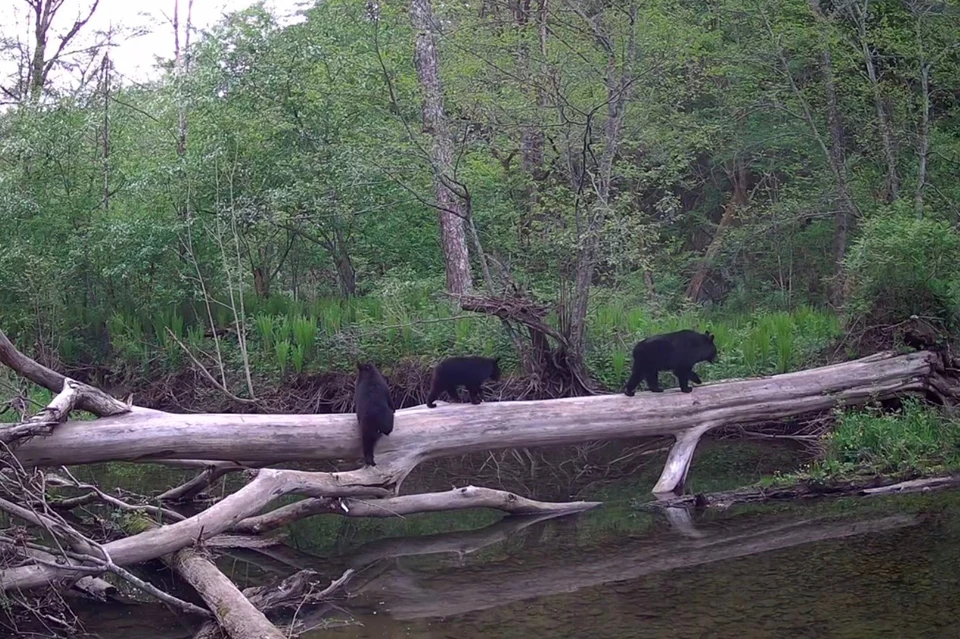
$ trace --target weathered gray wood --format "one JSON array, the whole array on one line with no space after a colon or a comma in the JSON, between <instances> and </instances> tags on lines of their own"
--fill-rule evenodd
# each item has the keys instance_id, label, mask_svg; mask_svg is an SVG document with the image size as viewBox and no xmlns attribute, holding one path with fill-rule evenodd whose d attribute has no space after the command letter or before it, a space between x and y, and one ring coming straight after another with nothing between
<instances>
[{"instance_id":1,"label":"weathered gray wood","mask_svg":"<svg viewBox=\"0 0 960 639\"><path fill-rule=\"evenodd\" d=\"M237 533L260 534L286 525L300 519L320 514L337 514L350 517L392 518L416 513L435 512L479 508L490 508L516 515L525 515L580 512L599 506L601 502L588 502L584 501L557 503L534 501L509 492L481 487L467 486L438 493L427 493L398 496L393 498L368 500L356 498L311 498L281 507L262 515L248 518L238 523L232 530Z\"/></svg>"},{"instance_id":2,"label":"weathered gray wood","mask_svg":"<svg viewBox=\"0 0 960 639\"><path fill-rule=\"evenodd\" d=\"M56 393L62 393L68 380L67 377L27 357L17 350L6 335L0 329L0 361L29 380ZM70 408L74 407L91 412L99 416L115 415L126 412L128 408L126 404L93 387L70 380L77 389L83 391L77 399L75 404L71 401Z\"/></svg>"},{"instance_id":3,"label":"weathered gray wood","mask_svg":"<svg viewBox=\"0 0 960 639\"><path fill-rule=\"evenodd\" d=\"M163 560L198 592L208 607L214 614L220 626L231 639L286 639L285 635L265 617L210 560L198 554L191 548L184 548Z\"/></svg>"},{"instance_id":4,"label":"weathered gray wood","mask_svg":"<svg viewBox=\"0 0 960 639\"><path fill-rule=\"evenodd\" d=\"M422 406L396 411L394 433L377 441L377 460L401 459L415 461L493 449L576 443L587 441L658 435L678 435L697 428L773 421L907 393L929 390L938 359L934 353L919 352L903 355L884 353L845 363L764 378L732 380L696 387L692 393L668 392L658 394L642 392L633 397L616 394L537 401L490 402L481 405L453 404L431 409ZM90 421L69 421L59 426L52 435L27 442L15 452L23 465L32 466L188 458L208 460L275 462L361 458L355 415L170 414L134 407L128 414Z\"/></svg>"},{"instance_id":5,"label":"weathered gray wood","mask_svg":"<svg viewBox=\"0 0 960 639\"><path fill-rule=\"evenodd\" d=\"M716 423L708 422L677 435L677 439L669 454L660 478L653 490L654 495L670 495L681 489L685 481L697 445L701 437L712 428L716 427Z\"/></svg>"},{"instance_id":6,"label":"weathered gray wood","mask_svg":"<svg viewBox=\"0 0 960 639\"><path fill-rule=\"evenodd\" d=\"M381 486L382 476L373 469L336 473L314 473L292 470L262 469L252 482L193 517L104 544L103 548L117 565L129 565L169 554L230 529L242 520L257 513L276 498L291 494L349 497L353 495L388 494ZM597 505L589 502L576 502L569 504L548 504L520 498L502 491L470 488L464 491L407 496L396 498L405 512L434 511L471 507L514 508L544 512L576 512ZM30 565L0 571L0 590L39 587L53 580L77 575L77 571L43 565ZM375 504L357 504L357 508L376 510Z\"/></svg>"}]
</instances>

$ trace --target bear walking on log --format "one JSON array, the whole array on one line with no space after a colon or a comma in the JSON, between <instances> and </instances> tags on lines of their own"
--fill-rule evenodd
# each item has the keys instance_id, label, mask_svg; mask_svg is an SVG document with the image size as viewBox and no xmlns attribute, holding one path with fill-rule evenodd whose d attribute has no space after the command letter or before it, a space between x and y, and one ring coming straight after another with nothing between
<instances>
[{"instance_id":1,"label":"bear walking on log","mask_svg":"<svg viewBox=\"0 0 960 639\"><path fill-rule=\"evenodd\" d=\"M355 409L360 430L364 461L367 466L376 466L374 459L374 446L381 435L388 435L392 432L394 423L394 407L387 382L378 369L371 363L358 363L358 376L355 388Z\"/></svg>"},{"instance_id":2,"label":"bear walking on log","mask_svg":"<svg viewBox=\"0 0 960 639\"><path fill-rule=\"evenodd\" d=\"M689 385L690 380L700 385L702 381L693 370L693 366L700 361L716 362L717 352L714 342L714 337L710 332L702 333L691 330L682 330L676 332L648 337L635 345L632 354L633 358L632 373L626 384L625 394L632 397L639 383L645 380L651 392L662 392L658 379L658 373L662 370L672 371L677 378L682 392L687 393L692 391Z\"/></svg>"},{"instance_id":3,"label":"bear walking on log","mask_svg":"<svg viewBox=\"0 0 960 639\"><path fill-rule=\"evenodd\" d=\"M435 367L431 386L426 403L429 408L436 408L435 401L443 392L447 393L452 401L460 401L459 387L464 386L468 390L472 404L480 404L482 400L481 391L482 384L488 379L495 381L500 379L499 358L473 357L453 357L445 359Z\"/></svg>"}]
</instances>

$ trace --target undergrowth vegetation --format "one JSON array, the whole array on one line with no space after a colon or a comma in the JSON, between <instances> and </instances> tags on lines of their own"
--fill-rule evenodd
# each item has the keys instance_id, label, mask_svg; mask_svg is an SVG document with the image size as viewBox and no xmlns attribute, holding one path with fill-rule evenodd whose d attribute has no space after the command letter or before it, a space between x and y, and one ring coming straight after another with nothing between
<instances>
[{"instance_id":1,"label":"undergrowth vegetation","mask_svg":"<svg viewBox=\"0 0 960 639\"><path fill-rule=\"evenodd\" d=\"M505 372L518 372L517 356L498 319L460 311L415 289L404 291L403 297L386 295L342 299L328 298L305 304L276 295L260 303L254 299L247 303L247 314L242 323L252 368L260 381L279 385L287 376L351 370L357 360L371 360L388 370L398 362L419 363L427 368L443 357L465 354L503 357ZM658 313L618 301L594 304L588 319L588 366L593 377L606 388L618 388L629 375L632 344L650 335L688 328L713 331L720 356L716 364L700 366L704 380L787 372L811 365L823 349L841 334L840 320L835 314L803 305L791 311L756 312L752 314L697 310L677 313ZM217 339L199 323L188 323L178 311L154 317L117 311L109 318L99 357L76 339L63 338L59 356L66 367L97 363L126 377L175 373L188 363L184 347L197 354L220 352L229 378L240 375L243 364L237 335L229 316L222 315Z\"/></svg>"},{"instance_id":2,"label":"undergrowth vegetation","mask_svg":"<svg viewBox=\"0 0 960 639\"><path fill-rule=\"evenodd\" d=\"M876 407L845 411L839 414L836 424L824 437L825 452L822 457L813 463L809 472L812 478L829 478L860 473L910 475L960 468L960 423L954 418L947 417L938 409L912 398L904 401L902 407L893 411L884 411Z\"/></svg>"}]
</instances>

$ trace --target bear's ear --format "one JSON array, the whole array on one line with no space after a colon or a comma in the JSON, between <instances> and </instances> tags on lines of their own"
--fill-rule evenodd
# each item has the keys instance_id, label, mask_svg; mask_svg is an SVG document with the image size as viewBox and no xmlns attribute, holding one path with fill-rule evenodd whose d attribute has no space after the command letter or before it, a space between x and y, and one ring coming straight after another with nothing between
<instances>
[{"instance_id":1,"label":"bear's ear","mask_svg":"<svg viewBox=\"0 0 960 639\"><path fill-rule=\"evenodd\" d=\"M709 331L706 331L705 334L712 343L714 340L714 334Z\"/></svg>"},{"instance_id":2,"label":"bear's ear","mask_svg":"<svg viewBox=\"0 0 960 639\"><path fill-rule=\"evenodd\" d=\"M499 364L501 359L501 356L497 356L493 358L494 362L494 363Z\"/></svg>"},{"instance_id":3,"label":"bear's ear","mask_svg":"<svg viewBox=\"0 0 960 639\"><path fill-rule=\"evenodd\" d=\"M356 367L358 371L362 370L363 368L363 364L362 362L358 360L356 363Z\"/></svg>"}]
</instances>

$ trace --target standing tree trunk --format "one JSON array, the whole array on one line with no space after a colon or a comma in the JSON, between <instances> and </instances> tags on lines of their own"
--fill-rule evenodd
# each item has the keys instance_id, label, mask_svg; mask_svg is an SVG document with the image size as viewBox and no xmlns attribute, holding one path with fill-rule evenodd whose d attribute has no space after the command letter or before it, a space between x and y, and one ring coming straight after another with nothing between
<instances>
[{"instance_id":1,"label":"standing tree trunk","mask_svg":"<svg viewBox=\"0 0 960 639\"><path fill-rule=\"evenodd\" d=\"M835 227L833 251L836 278L831 294L831 301L836 305L841 305L844 299L843 265L847 244L850 222L857 214L858 210L852 196L847 173L843 145L843 127L840 115L832 57L827 33L826 18L822 12L819 0L809 0L809 4L819 25L821 52L821 70L826 98L827 118L830 140L828 159L836 184L839 200L835 215Z\"/></svg>"},{"instance_id":2,"label":"standing tree trunk","mask_svg":"<svg viewBox=\"0 0 960 639\"><path fill-rule=\"evenodd\" d=\"M836 305L842 304L844 298L843 269L850 220L858 215L858 209L853 199L846 168L843 147L843 129L840 115L828 32L827 17L822 13L819 0L807 0L818 25L820 44L820 64L826 101L829 146L821 134L819 125L793 74L789 61L769 20L764 17L768 34L777 45L777 50L783 70L792 90L802 109L802 115L824 155L834 180L838 198L835 216L835 228L833 250L835 281L830 293L831 301Z\"/></svg>"},{"instance_id":3,"label":"standing tree trunk","mask_svg":"<svg viewBox=\"0 0 960 639\"><path fill-rule=\"evenodd\" d=\"M430 158L445 264L447 293L460 297L472 289L468 247L466 239L465 221L468 214L461 195L453 191L454 180L453 145L445 114L437 48L438 34L430 0L410 0L410 16L412 25L416 32L414 61L423 99L423 130L431 136Z\"/></svg>"},{"instance_id":4,"label":"standing tree trunk","mask_svg":"<svg viewBox=\"0 0 960 639\"><path fill-rule=\"evenodd\" d=\"M356 272L354 267L342 233L338 228L334 232L335 242L331 254L335 262L338 281L338 287L343 297L353 297L356 293Z\"/></svg>"},{"instance_id":5,"label":"standing tree trunk","mask_svg":"<svg viewBox=\"0 0 960 639\"><path fill-rule=\"evenodd\" d=\"M177 172L182 191L176 199L180 202L177 206L178 217L183 221L189 221L190 217L189 192L186 175L186 158L188 135L188 124L186 102L183 85L189 69L189 53L193 0L188 0L186 21L184 29L184 44L181 48L179 18L179 0L174 0L173 20L175 57L174 62L174 71L177 87L177 109L178 125L176 141L176 152L178 161Z\"/></svg>"},{"instance_id":6,"label":"standing tree trunk","mask_svg":"<svg viewBox=\"0 0 960 639\"><path fill-rule=\"evenodd\" d=\"M430 148L430 161L433 171L433 186L437 200L437 212L440 222L440 237L447 277L447 292L460 297L474 286L470 273L470 254L467 248L466 221L467 214L462 199L452 189L454 171L453 160L453 144L443 105L443 88L440 82L440 64L437 52L437 26L429 0L410 0L410 20L417 33L413 59L423 96L423 130L430 135L433 143Z\"/></svg>"},{"instance_id":7,"label":"standing tree trunk","mask_svg":"<svg viewBox=\"0 0 960 639\"><path fill-rule=\"evenodd\" d=\"M72 25L62 37L54 52L48 57L48 47L50 43L51 29L57 14L64 4L64 0L25 0L33 13L34 47L29 66L26 90L28 95L23 96L21 87L21 100L26 96L33 105L39 102L51 71L64 54L66 48L89 21L98 7L99 0L94 0L86 13L78 13Z\"/></svg>"},{"instance_id":8,"label":"standing tree trunk","mask_svg":"<svg viewBox=\"0 0 960 639\"><path fill-rule=\"evenodd\" d=\"M264 300L269 298L271 292L270 279L267 273L268 268L264 265L253 266L252 271L255 293L258 298Z\"/></svg>"},{"instance_id":9,"label":"standing tree trunk","mask_svg":"<svg viewBox=\"0 0 960 639\"><path fill-rule=\"evenodd\" d=\"M567 354L571 371L585 382L587 378L584 364L586 325L590 291L597 260L599 237L609 209L614 162L620 143L623 120L632 82L632 71L636 50L636 7L631 7L629 14L630 24L626 49L621 53L604 30L600 15L591 18L576 8L582 19L593 28L597 42L607 57L605 77L606 116L603 129L603 149L595 168L582 167L581 181L588 178L593 186L592 202L585 223L577 222L580 229L580 249L578 253L575 274L575 284L567 328L570 350ZM584 135L591 135L588 126ZM583 192L578 184L576 192Z\"/></svg>"},{"instance_id":10,"label":"standing tree trunk","mask_svg":"<svg viewBox=\"0 0 960 639\"><path fill-rule=\"evenodd\" d=\"M929 62L923 61L921 69L922 113L920 137L918 153L918 172L914 203L917 217L923 217L924 201L924 190L926 178L930 136L930 94L929 81L931 66Z\"/></svg>"},{"instance_id":11,"label":"standing tree trunk","mask_svg":"<svg viewBox=\"0 0 960 639\"><path fill-rule=\"evenodd\" d=\"M530 228L538 216L539 204L539 190L538 183L544 178L543 171L545 136L539 119L547 110L547 92L542 84L552 75L546 64L547 14L549 0L539 0L537 9L536 22L541 63L538 70L533 67L528 39L525 32L531 26L531 0L518 0L514 7L514 18L521 33L518 54L518 71L523 77L531 98L537 107L529 121L522 123L520 146L522 175L525 181L522 206L523 216L521 224L521 246L528 246Z\"/></svg>"},{"instance_id":12,"label":"standing tree trunk","mask_svg":"<svg viewBox=\"0 0 960 639\"><path fill-rule=\"evenodd\" d=\"M900 178L897 167L897 162L893 131L884 101L883 91L880 85L873 54L869 46L867 28L869 16L869 0L863 0L862 7L859 3L851 4L849 8L851 16L856 24L866 75L872 89L874 105L877 115L886 167L886 176L882 199L888 203L892 202L899 198L900 190Z\"/></svg>"},{"instance_id":13,"label":"standing tree trunk","mask_svg":"<svg viewBox=\"0 0 960 639\"><path fill-rule=\"evenodd\" d=\"M101 70L101 86L103 102L103 109L102 152L103 191L102 195L104 212L109 212L110 196L110 126L109 114L110 84L111 80L110 73L111 64L108 52L103 55Z\"/></svg>"},{"instance_id":14,"label":"standing tree trunk","mask_svg":"<svg viewBox=\"0 0 960 639\"><path fill-rule=\"evenodd\" d=\"M733 168L729 174L733 191L725 207L715 234L708 247L687 289L687 298L696 303L700 298L702 287L709 274L714 260L722 247L725 234L733 222L739 209L747 204L749 198L746 186L747 182L746 168L739 159L735 159Z\"/></svg>"}]
</instances>

